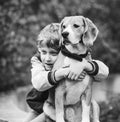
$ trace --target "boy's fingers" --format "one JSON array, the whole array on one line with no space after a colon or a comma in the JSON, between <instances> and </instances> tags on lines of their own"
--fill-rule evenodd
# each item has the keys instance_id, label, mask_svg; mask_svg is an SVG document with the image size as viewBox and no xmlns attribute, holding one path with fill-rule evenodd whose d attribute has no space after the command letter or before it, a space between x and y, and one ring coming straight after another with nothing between
<instances>
[{"instance_id":1,"label":"boy's fingers","mask_svg":"<svg viewBox=\"0 0 120 122\"><path fill-rule=\"evenodd\" d=\"M73 80L75 79L75 75L73 73L70 79Z\"/></svg>"},{"instance_id":2,"label":"boy's fingers","mask_svg":"<svg viewBox=\"0 0 120 122\"><path fill-rule=\"evenodd\" d=\"M72 72L70 72L68 76L69 79L74 80L75 80L76 74L75 74Z\"/></svg>"},{"instance_id":3,"label":"boy's fingers","mask_svg":"<svg viewBox=\"0 0 120 122\"><path fill-rule=\"evenodd\" d=\"M72 76L72 72L69 72L68 77L70 80Z\"/></svg>"},{"instance_id":4,"label":"boy's fingers","mask_svg":"<svg viewBox=\"0 0 120 122\"><path fill-rule=\"evenodd\" d=\"M85 71L81 72L85 75L87 74Z\"/></svg>"},{"instance_id":5,"label":"boy's fingers","mask_svg":"<svg viewBox=\"0 0 120 122\"><path fill-rule=\"evenodd\" d=\"M82 71L80 75L74 74L74 73L70 71L67 76L69 79L74 80L78 80L82 81L85 77L86 76L86 72L84 71Z\"/></svg>"},{"instance_id":6,"label":"boy's fingers","mask_svg":"<svg viewBox=\"0 0 120 122\"><path fill-rule=\"evenodd\" d=\"M79 76L76 75L74 79L75 80L77 80Z\"/></svg>"},{"instance_id":7,"label":"boy's fingers","mask_svg":"<svg viewBox=\"0 0 120 122\"><path fill-rule=\"evenodd\" d=\"M82 72L80 75L80 76L84 76L85 77L86 76L86 72Z\"/></svg>"},{"instance_id":8,"label":"boy's fingers","mask_svg":"<svg viewBox=\"0 0 120 122\"><path fill-rule=\"evenodd\" d=\"M62 68L67 68L71 66L69 65L66 65L62 66Z\"/></svg>"},{"instance_id":9,"label":"boy's fingers","mask_svg":"<svg viewBox=\"0 0 120 122\"><path fill-rule=\"evenodd\" d=\"M85 75L84 71L83 73L82 71L80 75Z\"/></svg>"},{"instance_id":10,"label":"boy's fingers","mask_svg":"<svg viewBox=\"0 0 120 122\"><path fill-rule=\"evenodd\" d=\"M64 68L64 73L65 71L64 76L64 77L68 77L70 71L69 71L67 67L65 70Z\"/></svg>"},{"instance_id":11,"label":"boy's fingers","mask_svg":"<svg viewBox=\"0 0 120 122\"><path fill-rule=\"evenodd\" d=\"M85 75L80 75L79 78L79 80L83 80L85 77Z\"/></svg>"},{"instance_id":12,"label":"boy's fingers","mask_svg":"<svg viewBox=\"0 0 120 122\"><path fill-rule=\"evenodd\" d=\"M79 75L78 77L78 75L74 75L73 80L78 80Z\"/></svg>"},{"instance_id":13,"label":"boy's fingers","mask_svg":"<svg viewBox=\"0 0 120 122\"><path fill-rule=\"evenodd\" d=\"M84 79L85 77L86 76L82 76L81 79Z\"/></svg>"}]
</instances>

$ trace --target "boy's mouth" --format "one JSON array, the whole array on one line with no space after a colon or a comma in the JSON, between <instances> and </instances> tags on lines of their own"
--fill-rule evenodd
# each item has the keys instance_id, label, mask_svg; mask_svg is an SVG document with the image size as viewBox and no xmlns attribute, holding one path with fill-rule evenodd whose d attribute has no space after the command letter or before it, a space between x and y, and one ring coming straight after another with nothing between
<instances>
[{"instance_id":1,"label":"boy's mouth","mask_svg":"<svg viewBox=\"0 0 120 122\"><path fill-rule=\"evenodd\" d=\"M53 64L49 63L45 63L44 65L46 69L47 70L51 70L53 66Z\"/></svg>"}]
</instances>

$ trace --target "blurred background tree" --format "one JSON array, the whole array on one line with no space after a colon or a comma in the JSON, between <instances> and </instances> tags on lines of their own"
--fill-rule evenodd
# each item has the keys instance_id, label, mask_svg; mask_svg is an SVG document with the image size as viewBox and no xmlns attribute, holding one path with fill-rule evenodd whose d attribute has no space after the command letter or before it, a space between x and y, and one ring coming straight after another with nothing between
<instances>
[{"instance_id":1,"label":"blurred background tree","mask_svg":"<svg viewBox=\"0 0 120 122\"><path fill-rule=\"evenodd\" d=\"M65 16L78 15L82 15L91 19L97 26L99 30L99 34L96 42L93 48L93 57L102 61L110 67L110 73L120 73L120 53L119 55L120 47L120 13L119 15L120 7L120 0L0 0L0 27L1 31L0 32L0 81L1 83L0 87L0 91L16 88L16 87L30 84L30 59L36 50L36 36L43 27L52 22L60 22L63 17Z\"/></svg>"}]
</instances>

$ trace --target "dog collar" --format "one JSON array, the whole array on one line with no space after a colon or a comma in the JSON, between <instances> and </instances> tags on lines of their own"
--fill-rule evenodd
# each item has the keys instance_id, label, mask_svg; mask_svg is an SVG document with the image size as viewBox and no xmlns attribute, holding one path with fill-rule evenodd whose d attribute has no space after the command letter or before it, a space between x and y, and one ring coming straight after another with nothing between
<instances>
[{"instance_id":1,"label":"dog collar","mask_svg":"<svg viewBox=\"0 0 120 122\"><path fill-rule=\"evenodd\" d=\"M62 54L70 58L77 59L75 60L82 61L82 59L86 57L88 55L88 51L84 54L76 55L78 54L72 53L66 49L67 48L63 45L62 44L61 50Z\"/></svg>"}]
</instances>

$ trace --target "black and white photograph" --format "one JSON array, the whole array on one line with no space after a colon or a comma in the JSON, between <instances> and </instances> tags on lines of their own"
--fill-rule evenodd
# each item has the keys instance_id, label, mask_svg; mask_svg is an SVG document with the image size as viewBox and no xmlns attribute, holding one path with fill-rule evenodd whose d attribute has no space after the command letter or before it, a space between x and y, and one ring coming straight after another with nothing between
<instances>
[{"instance_id":1,"label":"black and white photograph","mask_svg":"<svg viewBox=\"0 0 120 122\"><path fill-rule=\"evenodd\" d=\"M0 75L0 122L120 122L120 47L120 0L0 0Z\"/></svg>"}]
</instances>

